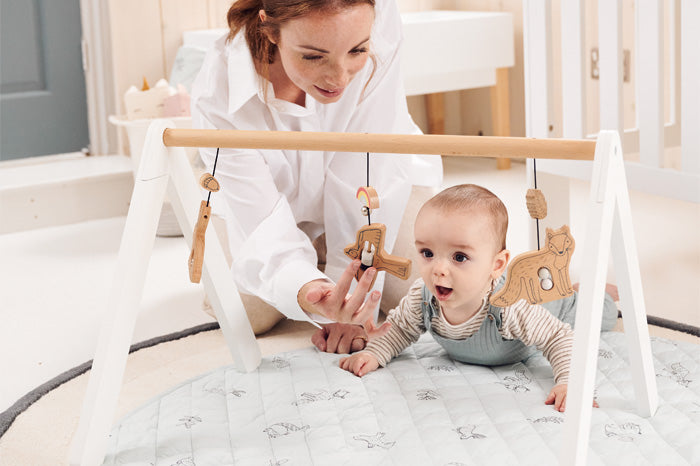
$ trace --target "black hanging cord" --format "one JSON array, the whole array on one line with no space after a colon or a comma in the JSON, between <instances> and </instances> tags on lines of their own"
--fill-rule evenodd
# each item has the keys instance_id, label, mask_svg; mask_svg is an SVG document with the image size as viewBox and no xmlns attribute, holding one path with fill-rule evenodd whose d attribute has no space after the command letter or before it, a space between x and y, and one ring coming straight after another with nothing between
<instances>
[{"instance_id":1,"label":"black hanging cord","mask_svg":"<svg viewBox=\"0 0 700 466\"><path fill-rule=\"evenodd\" d=\"M214 177L218 160L219 152L219 148L217 148L216 153L215 160L212 172L212 177ZM210 198L212 193L213 192L209 191L207 199L207 203L206 206L209 207Z\"/></svg>"},{"instance_id":2,"label":"black hanging cord","mask_svg":"<svg viewBox=\"0 0 700 466\"><path fill-rule=\"evenodd\" d=\"M536 163L536 159L533 158L533 162L534 184L534 188L537 189L537 176ZM537 245L538 251L540 248L540 235L539 224L539 220L540 219L536 218L537 241Z\"/></svg>"},{"instance_id":3,"label":"black hanging cord","mask_svg":"<svg viewBox=\"0 0 700 466\"><path fill-rule=\"evenodd\" d=\"M370 159L369 152L367 152L366 155L366 186L369 187L370 185ZM368 225L371 225L371 216L370 214L371 210L368 205L367 218L368 216Z\"/></svg>"}]
</instances>

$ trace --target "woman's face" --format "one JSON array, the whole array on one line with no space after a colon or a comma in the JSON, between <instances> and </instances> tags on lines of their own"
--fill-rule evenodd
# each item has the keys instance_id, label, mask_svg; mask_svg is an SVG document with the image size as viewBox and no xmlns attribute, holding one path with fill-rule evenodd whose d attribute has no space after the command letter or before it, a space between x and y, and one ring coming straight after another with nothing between
<instances>
[{"instance_id":1,"label":"woman's face","mask_svg":"<svg viewBox=\"0 0 700 466\"><path fill-rule=\"evenodd\" d=\"M279 40L277 44L281 63L288 78L295 86L321 103L330 103L338 101L349 84L356 75L365 65L368 58L370 35L374 17L374 8L369 4L360 4L335 13L323 12L316 12L288 22L281 27Z\"/></svg>"}]
</instances>

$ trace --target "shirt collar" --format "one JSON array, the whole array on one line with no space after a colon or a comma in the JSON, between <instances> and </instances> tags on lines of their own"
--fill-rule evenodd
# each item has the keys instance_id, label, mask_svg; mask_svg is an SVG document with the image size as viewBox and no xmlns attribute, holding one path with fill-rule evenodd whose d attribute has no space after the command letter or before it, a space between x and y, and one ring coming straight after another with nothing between
<instances>
[{"instance_id":1,"label":"shirt collar","mask_svg":"<svg viewBox=\"0 0 700 466\"><path fill-rule=\"evenodd\" d=\"M245 31L241 30L231 41L226 44L228 50L227 61L228 88L229 92L228 110L231 114L235 112L245 104L252 96L256 95L260 87L260 78L255 69L254 63L245 39ZM226 37L221 40L227 40Z\"/></svg>"},{"instance_id":2,"label":"shirt collar","mask_svg":"<svg viewBox=\"0 0 700 466\"><path fill-rule=\"evenodd\" d=\"M279 113L287 114L298 117L303 117L315 114L317 107L317 101L307 94L305 100L305 107L296 104L285 100L276 98L272 84L272 83L259 76L260 83L264 81L267 88L267 106L273 109ZM261 87L258 91L258 96L261 102L265 103L265 95Z\"/></svg>"}]
</instances>

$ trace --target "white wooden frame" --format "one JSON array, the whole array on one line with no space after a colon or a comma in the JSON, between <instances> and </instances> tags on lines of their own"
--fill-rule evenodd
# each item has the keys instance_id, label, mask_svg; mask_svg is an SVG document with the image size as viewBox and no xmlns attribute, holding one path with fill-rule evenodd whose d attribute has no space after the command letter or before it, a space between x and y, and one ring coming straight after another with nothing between
<instances>
[{"instance_id":1,"label":"white wooden frame","mask_svg":"<svg viewBox=\"0 0 700 466\"><path fill-rule=\"evenodd\" d=\"M88 113L89 149L92 155L101 155L113 153L116 149L116 132L114 128L110 128L108 122L108 115L115 113L113 76L111 62L107 57L111 57L111 47L109 34L110 24L106 3L99 0L80 0L82 35L81 42L85 80Z\"/></svg>"},{"instance_id":2,"label":"white wooden frame","mask_svg":"<svg viewBox=\"0 0 700 466\"><path fill-rule=\"evenodd\" d=\"M635 60L637 124L635 128L624 128L622 114L623 79L622 72L622 0L598 1L598 28L600 95L600 128L619 131L623 149L628 153L640 152L640 162L625 162L630 188L666 197L700 203L700 88L697 84L700 80L700 32L693 25L693 20L700 15L700 3L695 0L671 0L670 43L670 121L664 121L664 102L663 53L664 47L663 0L635 0L636 49ZM586 72L583 62L587 56L583 32L584 16L583 0L566 1L561 4L561 80L562 122L554 121L552 88L555 78L552 71L552 30L551 0L523 0L524 60L526 83L526 127L528 136L552 137L552 126L566 138L597 137L586 132L585 84ZM538 172L590 180L592 168L557 160L538 162ZM679 146L681 154L681 170L664 167L664 150ZM568 199L568 193L560 181L554 181L558 196L548 196ZM560 216L568 218L568 207L564 206ZM557 216L558 208L549 208L549 212ZM537 83L537 87L527 86L528 80ZM548 184L554 177L541 177Z\"/></svg>"},{"instance_id":3,"label":"white wooden frame","mask_svg":"<svg viewBox=\"0 0 700 466\"><path fill-rule=\"evenodd\" d=\"M120 249L114 286L109 299L78 428L72 444L70 464L83 466L102 464L143 289L143 283L156 232L160 209L167 189L185 239L191 245L200 199L195 179L182 147L223 147L273 149L328 150L354 152L438 154L462 156L563 158L578 160L593 159L593 179L590 198L589 227L582 243L583 268L576 324L561 460L564 465L585 464L589 434L596 361L608 257L610 252L620 270L618 283L622 303L629 311L623 316L639 415L650 416L655 412L658 401L639 269L620 141L616 131L602 131L594 146L591 141L550 139L427 135L410 135L173 129L175 125L167 120L156 120L149 128ZM251 371L260 363L260 353L215 232L209 228L206 237L203 280L238 370Z\"/></svg>"},{"instance_id":4,"label":"white wooden frame","mask_svg":"<svg viewBox=\"0 0 700 466\"><path fill-rule=\"evenodd\" d=\"M623 319L639 416L648 417L654 414L658 405L658 398L639 267L633 230L631 211L620 138L617 132L607 130L599 132L592 175L587 227L582 246L582 264L579 299L577 305L574 342L569 383L563 441L560 452L560 464L569 466L586 464L587 447L590 434L591 404L595 379L600 327L602 315L608 261L611 253L618 272L618 285L621 305L633 312L625 312Z\"/></svg>"},{"instance_id":5,"label":"white wooden frame","mask_svg":"<svg viewBox=\"0 0 700 466\"><path fill-rule=\"evenodd\" d=\"M113 286L107 303L79 424L72 442L69 461L74 465L97 465L102 464L117 403L143 290L144 281L154 242L161 209L167 189L169 198L186 241L190 245L201 197L197 182L183 148L166 148L161 140L165 127L175 127L174 123L156 119L149 127L120 247ZM261 354L226 260L225 256L212 225L206 233L206 244L202 280L237 369L248 372L257 368L261 359ZM186 256L182 267L186 267Z\"/></svg>"}]
</instances>

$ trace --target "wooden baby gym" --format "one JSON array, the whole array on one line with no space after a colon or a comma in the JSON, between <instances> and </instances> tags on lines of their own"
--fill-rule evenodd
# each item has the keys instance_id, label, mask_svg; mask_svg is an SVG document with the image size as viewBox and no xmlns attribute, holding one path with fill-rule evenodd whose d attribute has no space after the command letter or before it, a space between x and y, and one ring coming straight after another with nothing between
<instances>
[{"instance_id":1,"label":"wooden baby gym","mask_svg":"<svg viewBox=\"0 0 700 466\"><path fill-rule=\"evenodd\" d=\"M601 131L596 141L578 140L425 135L277 132L177 129L167 120L155 120L149 128L118 257L118 263L77 433L72 443L71 464L98 464L115 453L110 430L143 289L143 282L155 238L159 211L167 193L192 254L182 260L194 282L201 277L235 364L236 382L247 386L236 393L260 391L261 402L265 403L261 376L271 363L275 370L289 370L289 364L262 358L214 230L207 228L209 201L216 202L215 172L202 178L201 184L210 194L205 202L182 147L285 149L366 153L433 154L456 156L563 159L593 164L586 235L575 242L583 260L579 302L576 324L566 415L554 449L561 464L586 464L592 416L591 400L594 396L603 296L610 253L616 269L624 318L630 377L623 382L634 387L636 403L630 413L645 419L654 415L658 405L656 379L654 371L620 141L616 131ZM407 460L412 464L423 454L404 445L390 432L389 419L374 413L372 429L352 435L338 431L338 442L345 436L365 447L362 454ZM410 264L383 251L383 231L373 234L366 229L379 226L369 221L355 239L349 237L346 253L370 265L384 264L389 272L404 276ZM568 240L562 259L552 259L547 270L535 269L536 287L528 275L512 277L512 281L525 284L520 293L530 294L536 302L552 290L568 292L568 258L573 249L573 239ZM362 380L349 374L343 383L327 365L335 361L335 355L302 352L294 356L294 364L306 364L309 380L319 376L329 388L314 393L332 393L340 404ZM276 440L303 435L309 443L300 454L313 456L312 421L293 422L289 419L268 425L260 435L267 439L261 448L272 458L279 458L284 448L297 449L288 443L282 450L268 451ZM488 438L474 423L451 428L463 439ZM378 206L370 185L357 190L366 214ZM192 436L203 415L190 414L176 427ZM528 196L532 217L542 218L547 212L535 191ZM532 379L523 368L515 368L516 378L504 375L504 381ZM247 413L229 408L229 428ZM440 355L429 352L411 359L418 365ZM300 416L310 396L292 404ZM437 367L450 375L456 370L444 360ZM237 447L227 442L232 451L244 452L256 445ZM419 397L422 401L434 399L430 390ZM530 256L543 253L535 250L521 260L528 261ZM362 458L357 451L347 458ZM512 269L516 270L519 258L515 258ZM274 417L269 410L263 417Z\"/></svg>"}]
</instances>

